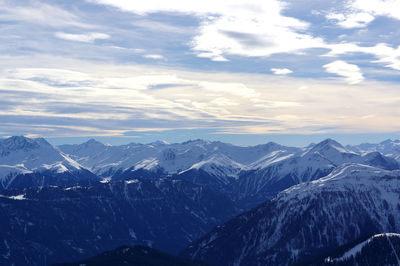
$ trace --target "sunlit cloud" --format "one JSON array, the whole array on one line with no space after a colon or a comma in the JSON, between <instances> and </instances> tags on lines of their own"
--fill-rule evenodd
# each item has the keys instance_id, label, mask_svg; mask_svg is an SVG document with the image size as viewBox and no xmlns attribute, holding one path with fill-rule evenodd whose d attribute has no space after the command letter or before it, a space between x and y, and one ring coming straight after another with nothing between
<instances>
[{"instance_id":1,"label":"sunlit cloud","mask_svg":"<svg viewBox=\"0 0 400 266\"><path fill-rule=\"evenodd\" d=\"M56 32L55 35L58 38L67 40L74 41L82 42L91 43L98 39L107 39L111 37L107 34L94 32L83 34L74 34L62 32Z\"/></svg>"},{"instance_id":2,"label":"sunlit cloud","mask_svg":"<svg viewBox=\"0 0 400 266\"><path fill-rule=\"evenodd\" d=\"M372 55L378 59L376 60L372 60L373 63L378 63L390 68L397 70L400 70L400 45L396 48L391 47L387 44L383 43L380 43L374 46L366 47L368 46L361 46L357 44L353 43L346 43L342 44L338 44L330 47L332 50L325 56L336 56L349 54L360 53L368 54Z\"/></svg>"},{"instance_id":3,"label":"sunlit cloud","mask_svg":"<svg viewBox=\"0 0 400 266\"><path fill-rule=\"evenodd\" d=\"M337 61L332 62L323 66L326 70L326 72L336 74L345 77L345 80L350 84L355 84L359 83L364 80L364 78L359 67L356 65L347 63L347 62L341 60L337 60Z\"/></svg>"},{"instance_id":4,"label":"sunlit cloud","mask_svg":"<svg viewBox=\"0 0 400 266\"><path fill-rule=\"evenodd\" d=\"M279 77L254 74L241 74L196 72L164 68L151 68L144 66L116 66L105 64L86 64L80 68L77 60L75 67L67 69L35 68L10 68L0 73L0 95L7 95L6 101L0 111L1 131L5 131L18 128L23 132L56 136L72 134L81 135L120 135L139 129L143 131L162 130L169 130L175 128L213 128L220 131L240 134L301 133L329 132L326 128L335 128L347 132L361 131L396 130L396 120L400 113L393 109L400 101L395 84L363 83L356 84L357 78L344 75L341 71L348 73L355 69L353 64L333 62L326 69L343 76L354 85L349 86L329 80L323 81L288 77L283 80ZM370 110L374 110L374 120L379 119L379 128L369 121ZM11 100L25 97L29 92L29 100L16 103ZM298 90L299 84L307 83L307 89ZM100 69L108 69L107 74L101 73ZM387 89L383 93L379 88L383 86ZM150 89L158 84L160 89ZM10 127L10 119L14 125Z\"/></svg>"},{"instance_id":5,"label":"sunlit cloud","mask_svg":"<svg viewBox=\"0 0 400 266\"><path fill-rule=\"evenodd\" d=\"M285 68L272 68L270 69L274 74L279 75L286 75L292 73L293 73L293 71L289 69Z\"/></svg>"},{"instance_id":6,"label":"sunlit cloud","mask_svg":"<svg viewBox=\"0 0 400 266\"><path fill-rule=\"evenodd\" d=\"M387 16L395 19L399 19L400 21L400 1L398 0L371 0L367 1L359 0L354 0L349 2L352 8L362 11L367 12L376 16Z\"/></svg>"},{"instance_id":7,"label":"sunlit cloud","mask_svg":"<svg viewBox=\"0 0 400 266\"><path fill-rule=\"evenodd\" d=\"M164 56L163 55L155 54L149 54L142 56L149 59L160 60L164 59Z\"/></svg>"},{"instance_id":8,"label":"sunlit cloud","mask_svg":"<svg viewBox=\"0 0 400 266\"><path fill-rule=\"evenodd\" d=\"M92 2L114 6L123 10L143 15L158 12L177 12L199 16L202 20L200 28L198 33L191 42L192 49L196 52L199 57L207 57L215 61L228 61L224 54L248 56L268 56L276 53L295 52L310 48L323 46L323 40L303 32L309 27L308 23L295 18L282 15L282 11L286 6L283 2L276 0L262 2L254 0L238 0L233 2L221 1L201 1L196 3L177 1L166 1L152 0L138 5L132 2L125 1L93 0Z\"/></svg>"},{"instance_id":9,"label":"sunlit cloud","mask_svg":"<svg viewBox=\"0 0 400 266\"><path fill-rule=\"evenodd\" d=\"M336 21L336 24L344 28L361 28L365 27L371 22L375 19L375 17L368 13L359 12L357 13L344 14L340 13L331 13L326 16L327 18L328 19Z\"/></svg>"}]
</instances>

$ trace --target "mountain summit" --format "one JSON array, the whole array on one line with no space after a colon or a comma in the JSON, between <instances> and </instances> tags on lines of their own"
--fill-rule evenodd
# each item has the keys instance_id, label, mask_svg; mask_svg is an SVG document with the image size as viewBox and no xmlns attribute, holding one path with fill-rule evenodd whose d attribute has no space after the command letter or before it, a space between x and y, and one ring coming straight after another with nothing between
<instances>
[{"instance_id":1,"label":"mountain summit","mask_svg":"<svg viewBox=\"0 0 400 266\"><path fill-rule=\"evenodd\" d=\"M25 187L38 185L41 186L50 184L55 185L90 184L99 180L96 176L66 155L55 148L43 138L28 138L20 136L0 140L0 190L16 187Z\"/></svg>"}]
</instances>

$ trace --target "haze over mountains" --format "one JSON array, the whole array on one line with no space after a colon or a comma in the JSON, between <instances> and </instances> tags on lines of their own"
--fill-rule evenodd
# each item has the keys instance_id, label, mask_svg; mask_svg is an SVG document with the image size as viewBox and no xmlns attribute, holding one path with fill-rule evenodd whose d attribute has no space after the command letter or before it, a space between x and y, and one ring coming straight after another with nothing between
<instances>
[{"instance_id":1,"label":"haze over mountains","mask_svg":"<svg viewBox=\"0 0 400 266\"><path fill-rule=\"evenodd\" d=\"M368 236L384 233L400 233L399 217L400 203L400 141L388 140L378 144L365 144L344 147L331 138L304 148L288 147L274 143L245 147L219 142L197 140L171 144L161 142L112 146L93 140L80 144L54 147L42 138L11 137L0 141L0 226L0 264L37 265L83 259L122 245L146 245L191 259L199 259L211 265L288 265L306 261Z\"/></svg>"}]
</instances>

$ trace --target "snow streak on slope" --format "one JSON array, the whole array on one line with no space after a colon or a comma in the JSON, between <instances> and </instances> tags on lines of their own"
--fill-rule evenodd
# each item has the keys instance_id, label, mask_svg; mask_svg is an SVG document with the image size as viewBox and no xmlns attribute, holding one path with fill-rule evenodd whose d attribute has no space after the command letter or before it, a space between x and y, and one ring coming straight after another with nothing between
<instances>
[{"instance_id":1,"label":"snow streak on slope","mask_svg":"<svg viewBox=\"0 0 400 266\"><path fill-rule=\"evenodd\" d=\"M377 234L373 236L367 240L360 243L355 246L346 252L339 258L331 259L333 261L343 261L355 256L360 253L365 246L369 244L377 238L380 238L385 237L383 238L395 237L400 238L400 234L394 233L383 233L381 234ZM396 256L397 258L397 252L394 250L392 250Z\"/></svg>"}]
</instances>

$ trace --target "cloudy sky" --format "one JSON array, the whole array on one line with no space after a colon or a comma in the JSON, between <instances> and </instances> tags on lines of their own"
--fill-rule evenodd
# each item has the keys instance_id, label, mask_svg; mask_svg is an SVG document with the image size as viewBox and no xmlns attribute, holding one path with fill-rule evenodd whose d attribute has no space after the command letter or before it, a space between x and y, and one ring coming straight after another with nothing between
<instances>
[{"instance_id":1,"label":"cloudy sky","mask_svg":"<svg viewBox=\"0 0 400 266\"><path fill-rule=\"evenodd\" d=\"M200 138L244 144L264 143L271 140L293 145L301 145L327 137L332 137L347 143L371 142L400 137L400 0L211 0L194 1L172 0L88 0L70 1L66 0L34 1L0 0L0 136L21 135L46 137L55 142L79 142L92 137L111 143L146 142L162 139L172 142Z\"/></svg>"}]
</instances>

